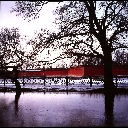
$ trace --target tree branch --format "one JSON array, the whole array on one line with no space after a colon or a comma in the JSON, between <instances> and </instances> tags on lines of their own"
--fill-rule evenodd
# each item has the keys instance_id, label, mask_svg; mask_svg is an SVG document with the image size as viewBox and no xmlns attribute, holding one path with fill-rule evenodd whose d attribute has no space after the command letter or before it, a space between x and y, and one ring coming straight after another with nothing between
<instances>
[{"instance_id":1,"label":"tree branch","mask_svg":"<svg viewBox=\"0 0 128 128\"><path fill-rule=\"evenodd\" d=\"M96 55L95 55L92 53L88 54L78 53L75 52L74 54L72 51L72 54L77 56L80 55L78 56L91 57L95 57L103 59L103 55L102 54Z\"/></svg>"},{"instance_id":2,"label":"tree branch","mask_svg":"<svg viewBox=\"0 0 128 128\"><path fill-rule=\"evenodd\" d=\"M116 17L117 15L118 17L118 15L123 8L122 6L121 9L117 12L119 13L116 13L113 17L112 19L111 17L111 21L107 23L108 24L104 27L107 29L111 23ZM112 12L110 15L112 15L114 13Z\"/></svg>"}]
</instances>

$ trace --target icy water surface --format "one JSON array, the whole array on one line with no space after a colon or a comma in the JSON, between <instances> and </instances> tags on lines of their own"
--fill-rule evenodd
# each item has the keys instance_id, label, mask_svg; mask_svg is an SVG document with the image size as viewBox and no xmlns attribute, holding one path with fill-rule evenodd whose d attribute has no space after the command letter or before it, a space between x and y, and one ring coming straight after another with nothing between
<instances>
[{"instance_id":1,"label":"icy water surface","mask_svg":"<svg viewBox=\"0 0 128 128\"><path fill-rule=\"evenodd\" d=\"M20 96L18 101L16 102L15 96L15 92L5 92L7 93L0 92L0 127L57 127L61 126L65 127L70 126L128 126L128 95L125 94L121 95L114 95L94 94L90 94L86 92L82 93L83 92L72 92L66 93L68 92L45 92L47 93L41 92L29 92L24 93L22 92Z\"/></svg>"}]
</instances>

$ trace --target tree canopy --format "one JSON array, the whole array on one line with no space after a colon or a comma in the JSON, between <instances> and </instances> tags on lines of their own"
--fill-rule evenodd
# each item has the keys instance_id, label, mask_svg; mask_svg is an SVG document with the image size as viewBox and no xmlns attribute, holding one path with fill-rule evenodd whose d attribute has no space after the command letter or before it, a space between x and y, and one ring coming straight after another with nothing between
<instances>
[{"instance_id":1,"label":"tree canopy","mask_svg":"<svg viewBox=\"0 0 128 128\"><path fill-rule=\"evenodd\" d=\"M59 26L58 32L52 32L52 33L47 30L43 30L38 36L39 41L38 42L34 42L35 48L34 54L38 52L35 52L40 50L38 49L51 47L56 48L62 49L64 50L62 51L71 57L76 56L78 60L85 57L97 57L103 59L105 49L109 49L111 53L117 49L124 48L128 48L128 42L127 35L128 27L128 23L127 21L128 17L127 13L128 13L127 1L120 2L116 1L87 1L83 2L77 1L64 1L62 6L58 6L54 14L59 16L55 19L55 23ZM27 1L22 2L17 0L16 4L16 8L12 10L18 12L18 14L23 15L24 18L29 18L31 17L38 18L37 16L43 5L48 3L48 1L33 1L35 2ZM101 36L104 34L102 33L105 33L105 37ZM105 41L102 41L103 39L104 37Z\"/></svg>"},{"instance_id":2,"label":"tree canopy","mask_svg":"<svg viewBox=\"0 0 128 128\"><path fill-rule=\"evenodd\" d=\"M54 14L57 14L58 18L54 19L59 31L51 32L47 30L43 30L38 36L38 41L34 41L34 52L33 50L34 55L38 53L40 48L40 50L45 49L51 47L55 49L58 48L63 50L63 54L60 54L65 56L71 57L71 58L75 56L75 61L79 61L81 59L85 59L85 57L98 57L103 61L104 65L104 81L106 89L112 89L113 87L112 61L112 54L115 50L122 49L128 49L128 39L127 35L128 29L128 1L64 1L61 5L57 7ZM18 1L20 2L16 2L16 8L13 10L21 14L27 18L32 16L36 17L39 11L40 11L39 7L43 7L43 5L49 2L38 2L41 4L37 5L38 1L30 1L22 2ZM28 13L29 11L29 15L27 15Z\"/></svg>"},{"instance_id":3,"label":"tree canopy","mask_svg":"<svg viewBox=\"0 0 128 128\"><path fill-rule=\"evenodd\" d=\"M23 60L22 59L23 54L24 56L24 52L23 52L21 47L19 43L20 39L19 41L20 36L18 28L11 28L11 29L4 27L5 28L1 28L0 33L0 56L1 54L0 58L0 62L1 66L5 66L9 63L11 62L15 62L17 64L23 65L21 64Z\"/></svg>"},{"instance_id":4,"label":"tree canopy","mask_svg":"<svg viewBox=\"0 0 128 128\"><path fill-rule=\"evenodd\" d=\"M30 53L29 51L28 53L22 45L23 42L21 42L21 38L19 37L21 37L20 33L19 28L13 28L15 27L11 28L4 27L0 29L0 68L5 70L6 68L6 66L12 66L14 65L20 67L22 69L24 69L29 66L32 65L32 61L30 57Z\"/></svg>"}]
</instances>

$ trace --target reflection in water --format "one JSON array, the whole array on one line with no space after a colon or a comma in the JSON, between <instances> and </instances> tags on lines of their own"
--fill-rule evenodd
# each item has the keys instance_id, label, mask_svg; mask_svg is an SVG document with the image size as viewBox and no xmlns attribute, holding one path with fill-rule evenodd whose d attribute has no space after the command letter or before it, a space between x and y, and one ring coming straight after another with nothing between
<instances>
[{"instance_id":1,"label":"reflection in water","mask_svg":"<svg viewBox=\"0 0 128 128\"><path fill-rule=\"evenodd\" d=\"M114 122L113 118L114 118L113 112L114 106L114 100L115 94L113 93L105 93L105 125L108 126L114 126Z\"/></svg>"},{"instance_id":2,"label":"reflection in water","mask_svg":"<svg viewBox=\"0 0 128 128\"><path fill-rule=\"evenodd\" d=\"M17 113L18 109L18 101L20 97L21 93L21 88L20 83L17 79L17 76L15 79L16 92L15 99L15 109ZM16 71L17 71L17 70L16 69Z\"/></svg>"},{"instance_id":3,"label":"reflection in water","mask_svg":"<svg viewBox=\"0 0 128 128\"><path fill-rule=\"evenodd\" d=\"M6 92L8 93L3 94L5 93L0 93L0 98L1 96L0 101L0 127L13 127L18 126L16 127L22 126L22 121L23 121L21 117L20 118L21 111L19 114L18 107L18 101L15 102L15 91L14 93Z\"/></svg>"},{"instance_id":4,"label":"reflection in water","mask_svg":"<svg viewBox=\"0 0 128 128\"><path fill-rule=\"evenodd\" d=\"M128 96L127 94L124 98L123 94L119 99L112 94L96 94L68 92L59 92L53 93L47 92L45 93L41 92L37 93L35 92L31 92L29 93L21 93L21 95L15 95L15 93L0 93L0 127L53 127L57 127L62 126L66 127L70 126L123 126L124 123L127 127L128 125L128 113L127 109L128 103ZM123 116L121 116L121 122L119 116L120 115L122 115L123 113ZM123 121L123 124L120 123Z\"/></svg>"},{"instance_id":5,"label":"reflection in water","mask_svg":"<svg viewBox=\"0 0 128 128\"><path fill-rule=\"evenodd\" d=\"M21 93L21 91L17 91L15 97L15 107L16 113L18 110L18 101L20 97Z\"/></svg>"}]
</instances>

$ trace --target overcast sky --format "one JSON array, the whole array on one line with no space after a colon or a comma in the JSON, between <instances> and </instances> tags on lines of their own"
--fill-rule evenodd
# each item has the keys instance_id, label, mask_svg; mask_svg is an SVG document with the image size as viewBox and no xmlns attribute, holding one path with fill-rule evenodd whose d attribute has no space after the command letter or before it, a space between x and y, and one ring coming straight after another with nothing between
<instances>
[{"instance_id":1,"label":"overcast sky","mask_svg":"<svg viewBox=\"0 0 128 128\"><path fill-rule=\"evenodd\" d=\"M40 17L37 19L30 22L29 23L26 19L25 21L21 16L16 16L16 12L10 13L12 7L15 7L15 1L1 1L0 14L0 26L3 27L1 26L12 27L19 27L21 33L24 34L25 34L31 37L34 35L34 31L38 31L42 28L55 29L55 27L52 22L54 21L55 17L52 12L56 7L57 5L57 3L51 3L51 2L45 5L41 11L40 13L41 13Z\"/></svg>"},{"instance_id":2,"label":"overcast sky","mask_svg":"<svg viewBox=\"0 0 128 128\"><path fill-rule=\"evenodd\" d=\"M1 1L0 4L1 2L0 9L0 27L9 27L7 28L18 27L19 29L20 34L21 32L21 38L22 36L22 35L26 35L28 40L34 38L35 34L33 33L37 31L38 33L41 29L42 28L46 28L50 30L52 29L55 30L57 29L53 23L51 22L54 22L55 18L55 17L52 12L58 5L58 2L53 2L55 3L49 2L48 4L44 5L40 13L40 17L37 19L30 22L27 21L29 20L25 20L20 16L16 16L16 12L11 13L12 7L15 7L15 1ZM47 60L50 60L56 58L60 52L58 51L54 51L54 53L52 49L52 51L53 53L51 54L49 59ZM45 54L43 54L39 57L41 58L42 55L45 56L43 55ZM47 55L47 50L44 51L46 51L46 55ZM47 56L44 57L46 58L47 58ZM58 63L60 63L59 61Z\"/></svg>"}]
</instances>

